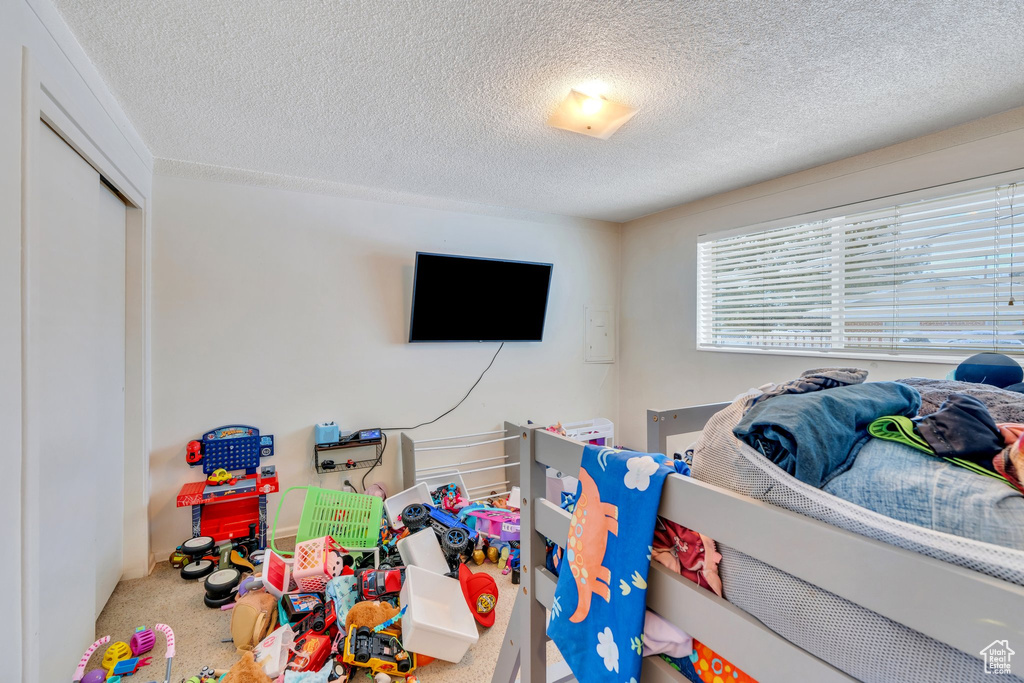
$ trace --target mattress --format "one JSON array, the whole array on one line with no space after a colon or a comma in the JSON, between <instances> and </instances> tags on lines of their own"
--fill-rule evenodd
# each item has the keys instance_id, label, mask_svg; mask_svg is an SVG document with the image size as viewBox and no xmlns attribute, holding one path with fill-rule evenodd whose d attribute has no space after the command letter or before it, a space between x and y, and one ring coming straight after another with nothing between
<instances>
[{"instance_id":1,"label":"mattress","mask_svg":"<svg viewBox=\"0 0 1024 683\"><path fill-rule=\"evenodd\" d=\"M729 547L718 544L723 557L720 570L726 598L782 636L848 674L863 681L886 683L893 681L991 681L977 655L962 652ZM696 479L758 499L862 535L1020 585L1024 585L1024 552L918 527L875 513L796 480L732 435L732 428L739 422L749 394L745 394L710 419L694 449L692 476ZM1003 676L1000 680L1024 682L1016 676Z\"/></svg>"}]
</instances>

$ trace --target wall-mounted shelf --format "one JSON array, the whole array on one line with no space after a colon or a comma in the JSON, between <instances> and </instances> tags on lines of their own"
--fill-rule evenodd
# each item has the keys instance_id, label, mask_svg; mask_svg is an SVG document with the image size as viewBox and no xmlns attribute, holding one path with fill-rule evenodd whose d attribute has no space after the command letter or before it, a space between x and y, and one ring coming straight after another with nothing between
<instances>
[{"instance_id":1,"label":"wall-mounted shelf","mask_svg":"<svg viewBox=\"0 0 1024 683\"><path fill-rule=\"evenodd\" d=\"M317 474L324 474L342 472L350 472L355 470L364 469L381 464L383 453L383 443L380 439L376 441L351 443L315 444L314 449L314 466ZM347 454L342 451L361 448L372 448L376 451L374 457L355 457L357 453ZM325 460L334 462L335 466L331 468L326 468L322 466Z\"/></svg>"}]
</instances>

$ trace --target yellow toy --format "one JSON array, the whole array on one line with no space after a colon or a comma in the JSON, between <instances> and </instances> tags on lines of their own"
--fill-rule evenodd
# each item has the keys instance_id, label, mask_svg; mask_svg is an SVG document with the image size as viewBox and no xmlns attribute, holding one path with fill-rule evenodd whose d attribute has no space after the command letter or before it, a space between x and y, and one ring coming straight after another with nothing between
<instances>
[{"instance_id":1,"label":"yellow toy","mask_svg":"<svg viewBox=\"0 0 1024 683\"><path fill-rule=\"evenodd\" d=\"M120 661L126 660L131 657L131 651L129 645L122 641L116 641L107 648L100 665L108 672L107 679L112 675L113 670Z\"/></svg>"},{"instance_id":2,"label":"yellow toy","mask_svg":"<svg viewBox=\"0 0 1024 683\"><path fill-rule=\"evenodd\" d=\"M218 485L226 483L233 484L238 480L224 468L220 468L213 471L207 478L207 483L211 485Z\"/></svg>"},{"instance_id":3,"label":"yellow toy","mask_svg":"<svg viewBox=\"0 0 1024 683\"><path fill-rule=\"evenodd\" d=\"M343 662L353 666L369 668L373 673L383 672L404 677L416 669L416 654L406 651L399 642L397 633L385 630L376 633L367 627L351 626L344 642Z\"/></svg>"}]
</instances>

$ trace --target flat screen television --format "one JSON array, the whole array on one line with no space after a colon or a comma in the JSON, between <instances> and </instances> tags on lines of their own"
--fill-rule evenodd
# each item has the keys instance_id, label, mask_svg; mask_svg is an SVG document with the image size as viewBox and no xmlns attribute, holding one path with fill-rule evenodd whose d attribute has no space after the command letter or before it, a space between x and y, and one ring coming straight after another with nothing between
<instances>
[{"instance_id":1,"label":"flat screen television","mask_svg":"<svg viewBox=\"0 0 1024 683\"><path fill-rule=\"evenodd\" d=\"M491 259L453 255L417 252L415 269L410 330L410 342L542 341L553 264Z\"/></svg>"}]
</instances>

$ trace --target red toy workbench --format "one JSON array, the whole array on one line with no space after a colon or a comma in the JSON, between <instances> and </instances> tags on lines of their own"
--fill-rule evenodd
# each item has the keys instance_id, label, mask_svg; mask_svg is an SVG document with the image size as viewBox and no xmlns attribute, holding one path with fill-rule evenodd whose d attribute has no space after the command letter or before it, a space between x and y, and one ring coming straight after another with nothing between
<instances>
[{"instance_id":1,"label":"red toy workbench","mask_svg":"<svg viewBox=\"0 0 1024 683\"><path fill-rule=\"evenodd\" d=\"M274 466L260 466L260 458L274 455L273 436L260 434L257 428L245 425L228 425L205 433L201 440L190 442L186 454L186 462L193 467L201 466L206 475L216 482L218 477L227 478L225 471L245 469L245 473L231 478L230 483L209 483L210 479L186 484L181 488L176 501L177 507L192 506L192 537L209 536L218 542L249 535L249 526L256 522L259 548L266 548L267 495L279 491L278 478Z\"/></svg>"},{"instance_id":2,"label":"red toy workbench","mask_svg":"<svg viewBox=\"0 0 1024 683\"><path fill-rule=\"evenodd\" d=\"M203 481L186 483L181 489L176 500L177 507L192 506L192 537L209 536L220 541L249 535L249 524L258 519L257 531L259 538L259 547L263 548L266 544L267 494L279 492L278 478L275 471L272 476L264 477L259 474L245 475L232 485L213 485Z\"/></svg>"}]
</instances>

